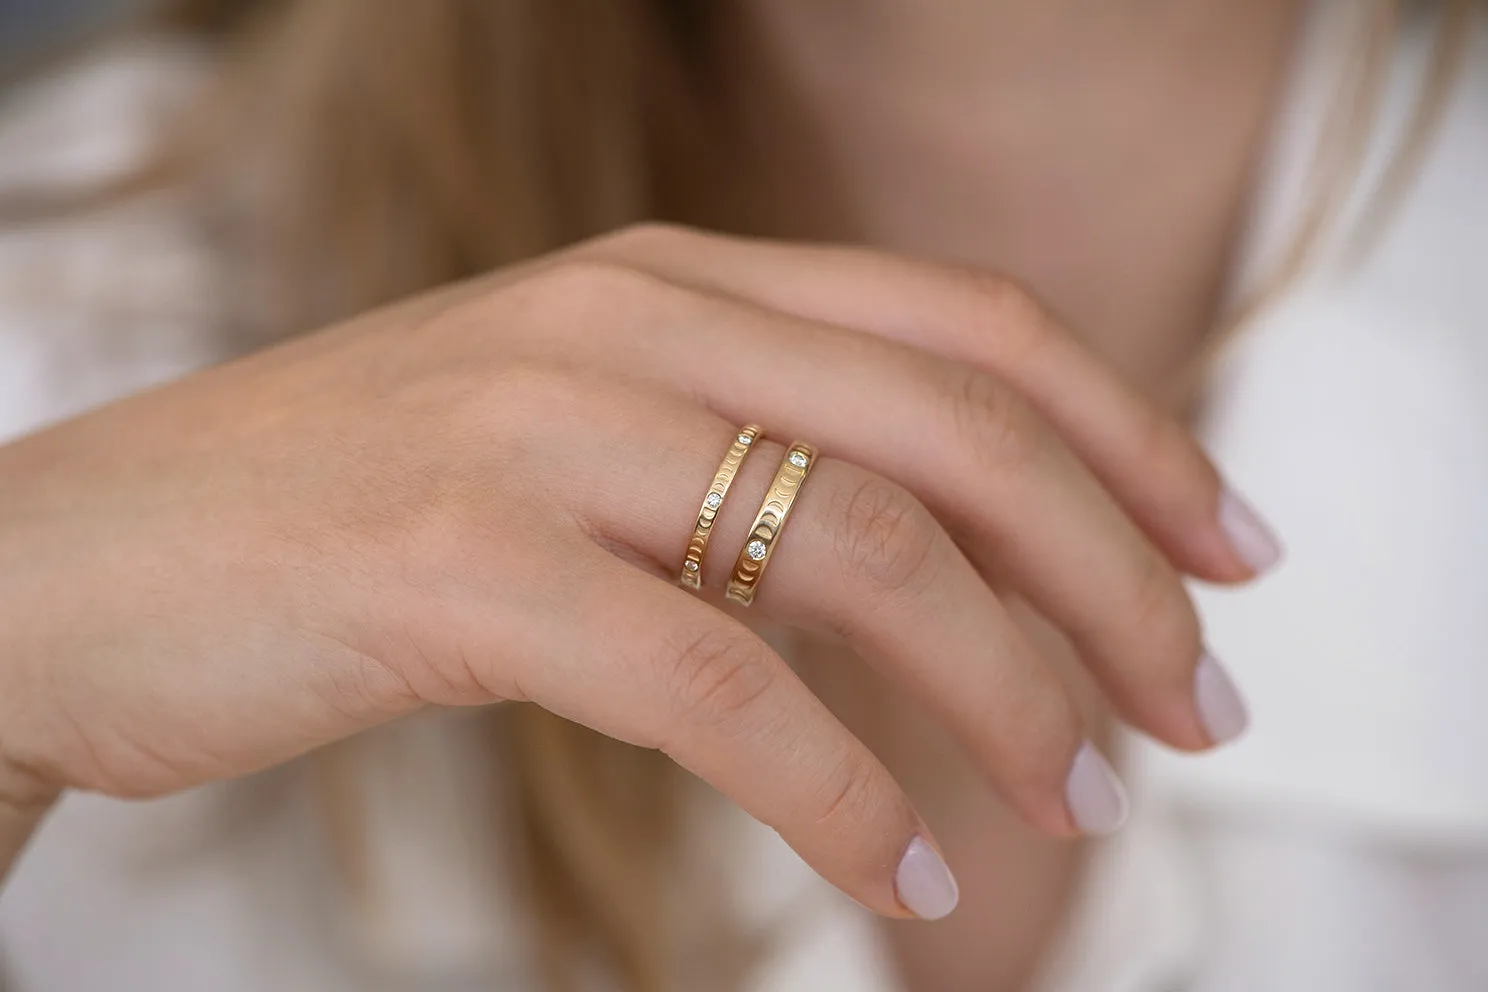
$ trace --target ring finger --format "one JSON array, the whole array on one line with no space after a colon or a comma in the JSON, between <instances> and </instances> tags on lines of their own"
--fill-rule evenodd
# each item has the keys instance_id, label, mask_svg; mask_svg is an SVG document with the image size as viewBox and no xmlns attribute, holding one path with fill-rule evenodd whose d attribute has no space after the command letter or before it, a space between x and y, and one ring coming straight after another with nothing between
<instances>
[{"instance_id":1,"label":"ring finger","mask_svg":"<svg viewBox=\"0 0 1488 992\"><path fill-rule=\"evenodd\" d=\"M1069 635L1111 699L1129 721L1174 746L1203 749L1217 741L1201 706L1205 659L1197 615L1177 573L1079 459L1013 389L989 374L877 336L791 316L664 283L654 276L613 267L584 276L611 282L589 289L602 295L644 291L654 298L645 332L589 335L589 321L551 329L554 336L579 333L593 360L685 390L725 417L759 421L769 433L806 435L824 449L893 480L920 497L952 532L977 569L990 578L1005 579Z\"/></svg>"},{"instance_id":2,"label":"ring finger","mask_svg":"<svg viewBox=\"0 0 1488 992\"><path fill-rule=\"evenodd\" d=\"M864 656L932 709L954 733L1003 795L1030 821L1053 833L1103 832L1116 827L1125 812L1119 786L1084 734L1079 715L1057 675L1027 642L990 589L930 512L902 487L848 463L821 457L801 489L754 602L763 615L789 625L841 634ZM596 495L579 510L597 537L612 548L619 545L659 575L674 581L703 495L736 428L682 400L652 398L646 430L590 434L595 446L573 490ZM702 570L703 587L716 593L726 584L764 494L786 448L769 440L756 443L721 507ZM637 515L637 505L655 510Z\"/></svg>"}]
</instances>

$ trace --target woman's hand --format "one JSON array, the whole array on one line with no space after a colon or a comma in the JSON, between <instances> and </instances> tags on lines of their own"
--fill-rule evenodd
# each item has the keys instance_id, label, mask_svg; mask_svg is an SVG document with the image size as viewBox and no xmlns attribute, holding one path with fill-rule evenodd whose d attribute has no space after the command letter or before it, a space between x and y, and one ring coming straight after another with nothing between
<instances>
[{"instance_id":1,"label":"woman's hand","mask_svg":"<svg viewBox=\"0 0 1488 992\"><path fill-rule=\"evenodd\" d=\"M156 794L268 766L421 706L528 700L622 740L661 749L771 825L826 878L881 914L939 916L955 901L922 825L895 781L738 617L674 584L702 497L738 424L758 422L766 431L724 503L703 572L705 590L721 589L786 441L806 438L824 452L799 496L753 610L781 623L840 634L945 721L1007 801L1037 826L1061 834L1114 827L1121 802L1059 681L1009 620L1000 592L1023 596L1066 631L1122 715L1177 748L1203 748L1238 731L1244 712L1204 649L1178 570L1221 582L1247 579L1275 552L1181 427L1122 387L1011 283L861 251L772 245L645 227L389 309L138 396L0 450L0 744L12 793L74 787L125 795Z\"/></svg>"}]
</instances>

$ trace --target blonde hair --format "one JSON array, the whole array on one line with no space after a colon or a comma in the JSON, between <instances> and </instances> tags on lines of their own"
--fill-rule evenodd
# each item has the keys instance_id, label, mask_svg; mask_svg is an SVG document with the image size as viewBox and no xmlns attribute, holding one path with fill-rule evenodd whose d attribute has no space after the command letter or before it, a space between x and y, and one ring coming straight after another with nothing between
<instances>
[{"instance_id":1,"label":"blonde hair","mask_svg":"<svg viewBox=\"0 0 1488 992\"><path fill-rule=\"evenodd\" d=\"M1207 340L1198 364L1203 367L1268 304L1280 296L1314 265L1328 234L1336 229L1346 205L1355 194L1391 67L1391 56L1410 18L1422 6L1402 0L1375 0L1364 14L1355 47L1358 55L1336 79L1327 123L1314 148L1306 179L1303 214L1295 221L1284 249ZM1348 258L1356 263L1379 238L1408 188L1448 102L1461 69L1479 0L1440 0L1434 32L1433 53L1407 129L1348 236Z\"/></svg>"},{"instance_id":2,"label":"blonde hair","mask_svg":"<svg viewBox=\"0 0 1488 992\"><path fill-rule=\"evenodd\" d=\"M238 312L256 314L255 325L231 331L247 341L314 327L423 289L520 260L655 214L647 142L648 86L670 49L666 33L681 28L650 0L188 0L167 5L163 20L221 46L222 84L206 101L178 160L161 163L163 175L189 170L212 187L213 230L226 241L244 298ZM494 741L509 756L521 827L518 838L544 978L552 990L574 988L576 962L597 959L631 992L670 989L677 959L668 869L676 835L682 774L661 754L624 745L529 706L503 707ZM333 775L331 817L344 862L364 854L354 787ZM708 978L725 987L728 968Z\"/></svg>"}]
</instances>

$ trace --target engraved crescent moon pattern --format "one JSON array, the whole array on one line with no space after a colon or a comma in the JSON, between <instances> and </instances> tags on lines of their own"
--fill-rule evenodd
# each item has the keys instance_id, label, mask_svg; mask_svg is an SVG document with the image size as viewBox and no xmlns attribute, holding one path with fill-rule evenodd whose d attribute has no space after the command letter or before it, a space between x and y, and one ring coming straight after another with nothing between
<instances>
[{"instance_id":1,"label":"engraved crescent moon pattern","mask_svg":"<svg viewBox=\"0 0 1488 992\"><path fill-rule=\"evenodd\" d=\"M796 442L787 451L758 513L755 522L737 559L733 576L728 585L726 597L747 606L752 602L756 588L775 546L795 498L816 457L815 448L803 442Z\"/></svg>"},{"instance_id":2,"label":"engraved crescent moon pattern","mask_svg":"<svg viewBox=\"0 0 1488 992\"><path fill-rule=\"evenodd\" d=\"M750 424L740 429L722 460L701 506L679 576L679 585L695 589L701 588L701 576L703 557L706 552L712 529L731 484L743 462L762 433L758 425Z\"/></svg>"}]
</instances>

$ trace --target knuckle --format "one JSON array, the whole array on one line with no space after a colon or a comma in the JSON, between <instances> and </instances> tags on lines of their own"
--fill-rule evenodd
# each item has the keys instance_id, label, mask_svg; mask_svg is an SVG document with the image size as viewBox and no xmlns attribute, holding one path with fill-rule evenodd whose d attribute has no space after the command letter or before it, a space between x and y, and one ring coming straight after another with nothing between
<instances>
[{"instance_id":1,"label":"knuckle","mask_svg":"<svg viewBox=\"0 0 1488 992\"><path fill-rule=\"evenodd\" d=\"M1144 471L1156 486L1170 491L1193 492L1192 483L1207 476L1213 484L1218 484L1211 465L1187 429L1176 420L1154 408L1149 408L1140 415L1133 462L1144 466Z\"/></svg>"},{"instance_id":2,"label":"knuckle","mask_svg":"<svg viewBox=\"0 0 1488 992\"><path fill-rule=\"evenodd\" d=\"M533 292L548 306L590 308L603 312L653 297L664 283L656 277L620 262L591 256L565 259L531 276L529 282Z\"/></svg>"},{"instance_id":3,"label":"knuckle","mask_svg":"<svg viewBox=\"0 0 1488 992\"><path fill-rule=\"evenodd\" d=\"M1065 772L1065 756L1073 754L1084 739L1085 733L1080 713L1065 686L1056 677L1016 699L1016 706L1004 706L1014 717L1007 721L1014 744L1004 749L1000 756L1006 764L1009 777L1014 786L1036 791Z\"/></svg>"},{"instance_id":4,"label":"knuckle","mask_svg":"<svg viewBox=\"0 0 1488 992\"><path fill-rule=\"evenodd\" d=\"M621 253L635 252L645 255L654 249L683 245L700 235L696 232L677 224L660 221L642 221L625 226L598 239L595 245L606 247Z\"/></svg>"},{"instance_id":5,"label":"knuckle","mask_svg":"<svg viewBox=\"0 0 1488 992\"><path fill-rule=\"evenodd\" d=\"M1005 275L986 273L975 273L972 278L972 291L987 312L991 314L998 327L1015 334L1025 330L1042 336L1047 322L1043 308L1030 292L1018 281Z\"/></svg>"},{"instance_id":6,"label":"knuckle","mask_svg":"<svg viewBox=\"0 0 1488 992\"><path fill-rule=\"evenodd\" d=\"M861 755L850 754L843 757L823 780L818 794L819 802L818 810L813 817L814 824L835 836L852 836L857 834L860 827L875 818L876 811L882 809L885 790L872 764Z\"/></svg>"},{"instance_id":7,"label":"knuckle","mask_svg":"<svg viewBox=\"0 0 1488 992\"><path fill-rule=\"evenodd\" d=\"M840 523L835 536L835 548L844 573L876 590L891 593L917 592L932 581L935 568L938 525L928 510L911 493L885 480L870 476L847 493L835 517Z\"/></svg>"},{"instance_id":8,"label":"knuckle","mask_svg":"<svg viewBox=\"0 0 1488 992\"><path fill-rule=\"evenodd\" d=\"M1189 670L1202 649L1201 629L1193 604L1174 570L1160 554L1151 550L1145 556L1140 570L1132 586L1130 612L1133 628L1139 634L1146 651L1156 657L1165 669L1180 672Z\"/></svg>"},{"instance_id":9,"label":"knuckle","mask_svg":"<svg viewBox=\"0 0 1488 992\"><path fill-rule=\"evenodd\" d=\"M998 473L1017 472L1032 464L1047 445L1046 430L1025 402L1009 387L989 375L968 369L959 372L951 388L946 393L956 437L971 451L982 466Z\"/></svg>"},{"instance_id":10,"label":"knuckle","mask_svg":"<svg viewBox=\"0 0 1488 992\"><path fill-rule=\"evenodd\" d=\"M670 650L665 675L679 709L694 722L737 727L773 688L777 674L765 647L746 633L722 628L710 628L678 640Z\"/></svg>"},{"instance_id":11,"label":"knuckle","mask_svg":"<svg viewBox=\"0 0 1488 992\"><path fill-rule=\"evenodd\" d=\"M1042 305L1022 284L1007 276L982 272L972 272L967 275L968 296L978 318L967 322L971 326L991 327L991 333L984 335L987 345L1003 364L1014 367L1024 364L1057 339L1055 326Z\"/></svg>"},{"instance_id":12,"label":"knuckle","mask_svg":"<svg viewBox=\"0 0 1488 992\"><path fill-rule=\"evenodd\" d=\"M689 296L683 289L654 274L615 259L590 255L575 255L557 260L515 283L495 291L495 297L484 301L498 319L486 319L482 326L500 326L503 339L511 343L524 341L542 353L555 341L576 344L602 338L607 331L622 330L639 316L653 318L669 309L675 309Z\"/></svg>"},{"instance_id":13,"label":"knuckle","mask_svg":"<svg viewBox=\"0 0 1488 992\"><path fill-rule=\"evenodd\" d=\"M964 687L955 700L953 724L967 752L975 758L978 765L1003 791L1031 798L1046 791L1049 782L1063 774L1065 757L1073 753L1085 736L1084 721L1069 687L1044 657L1027 658L1025 667L984 683Z\"/></svg>"}]
</instances>

